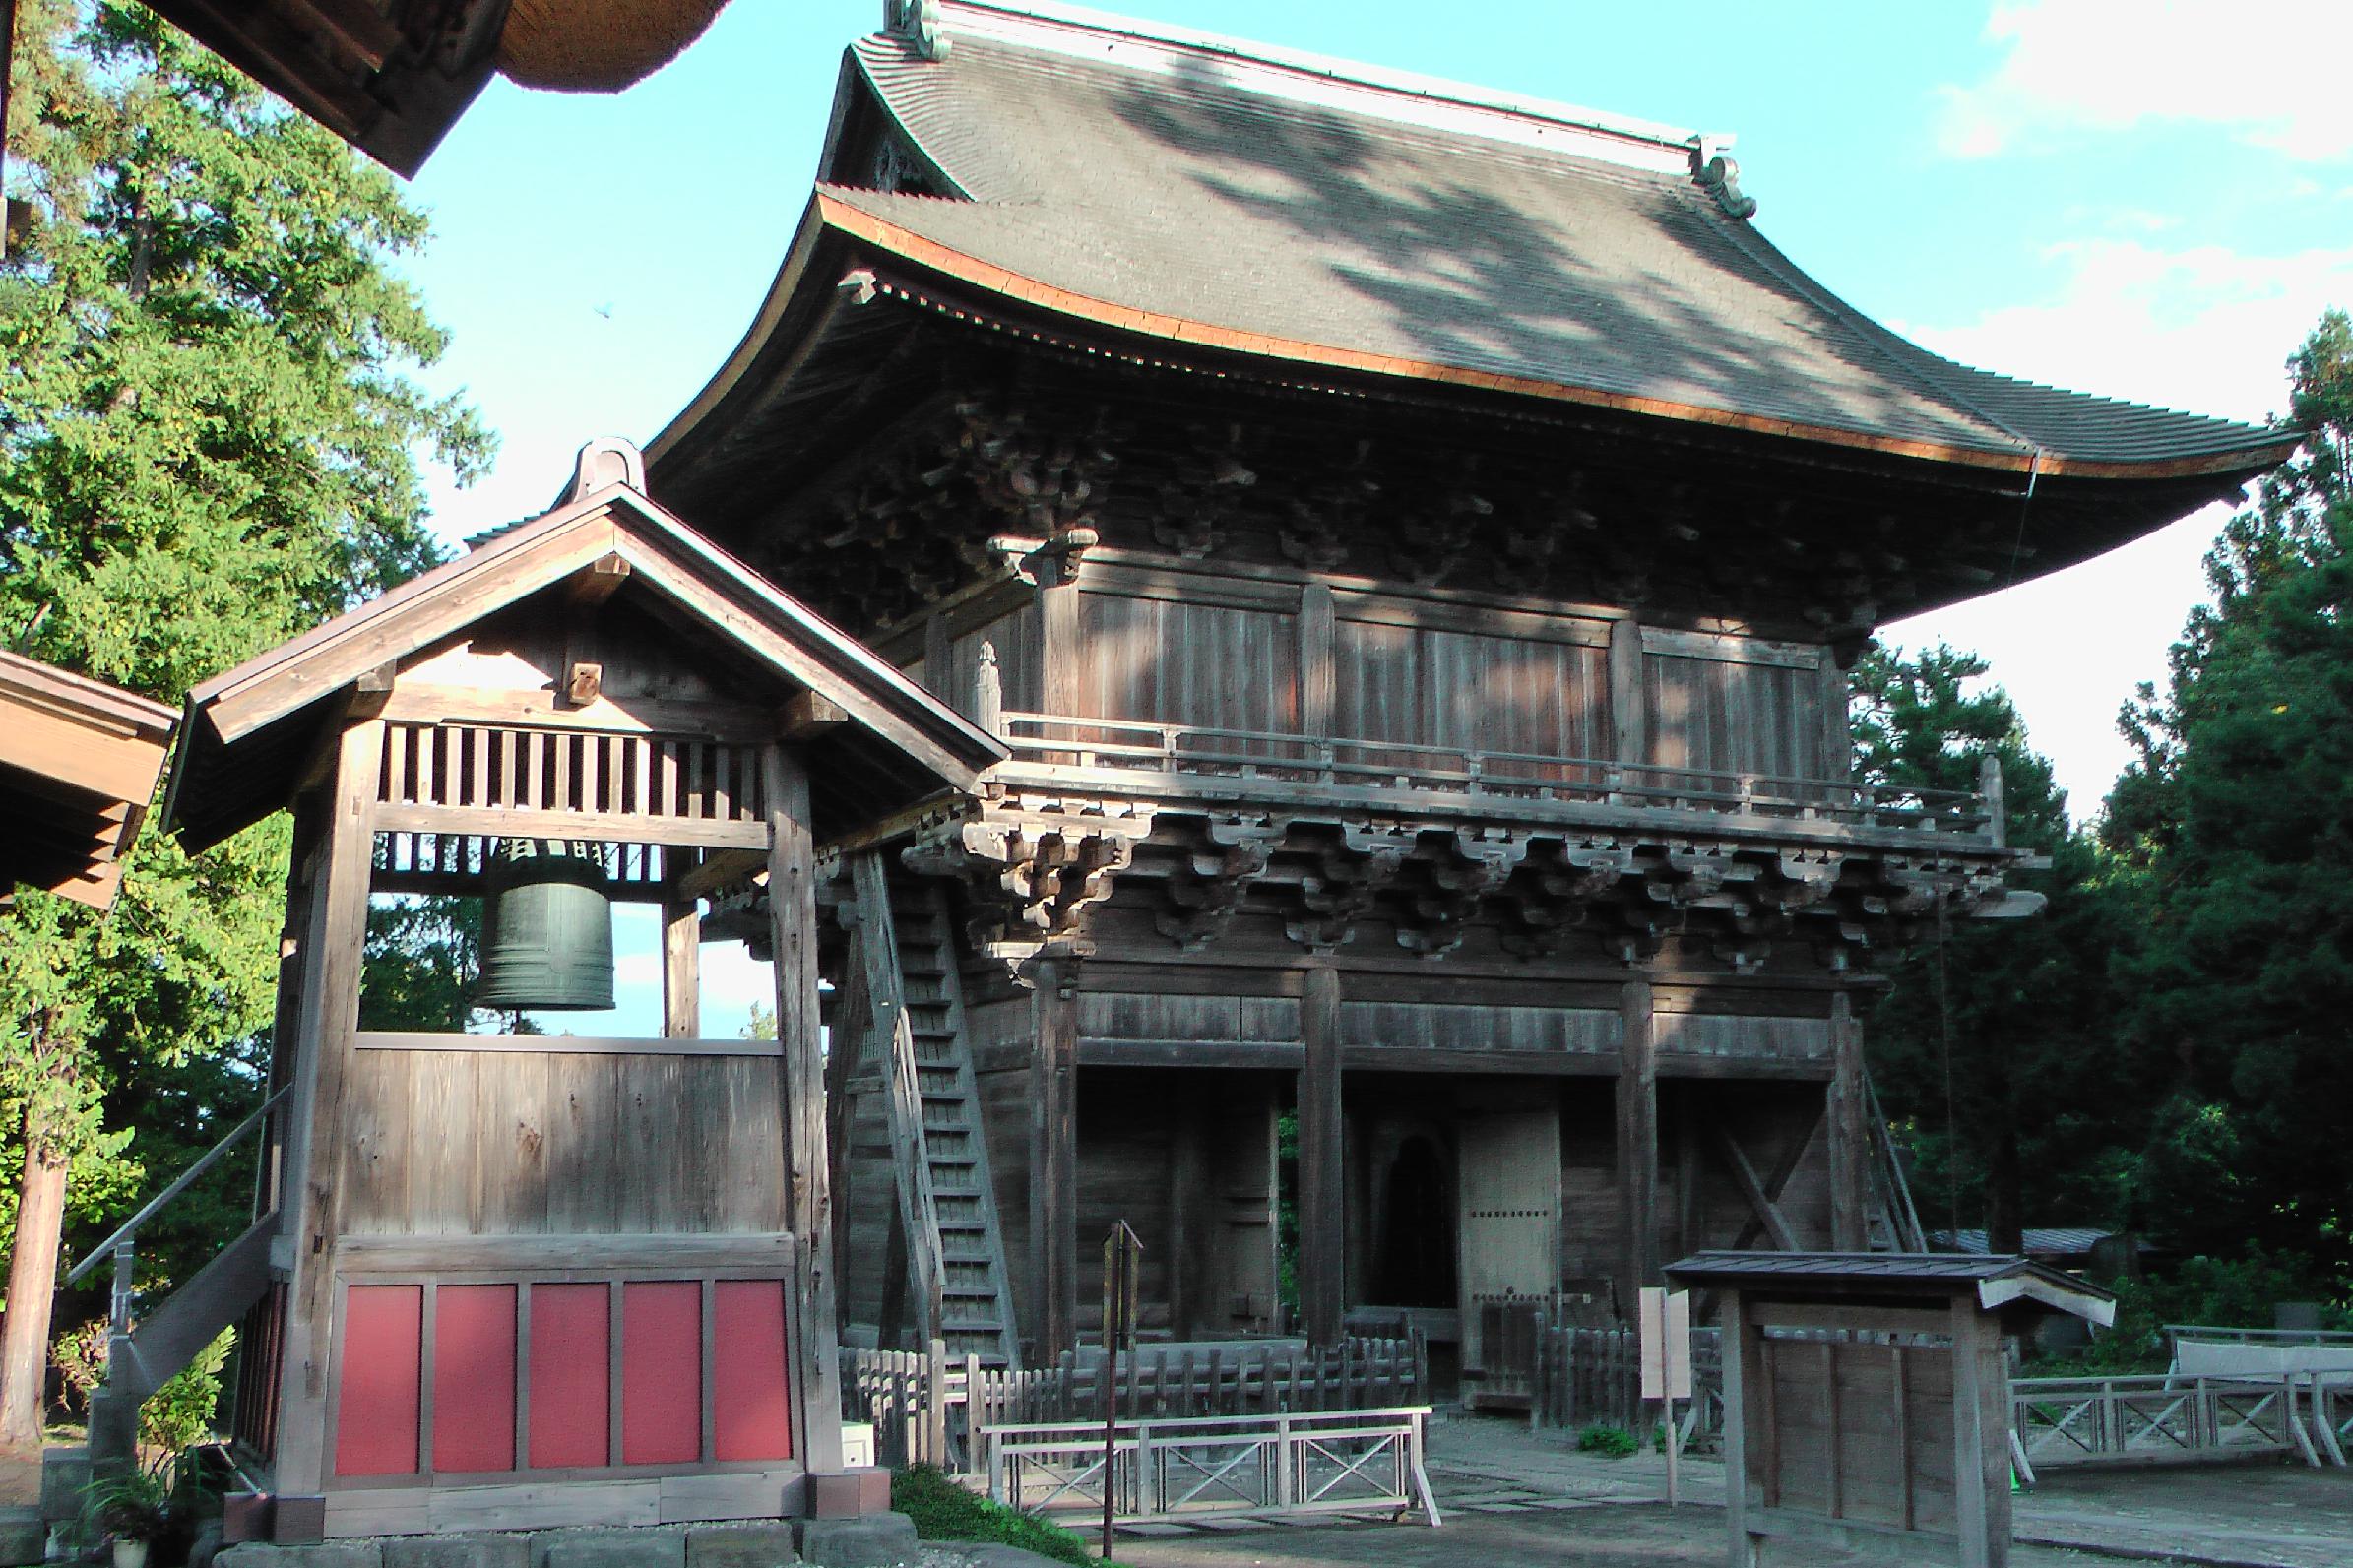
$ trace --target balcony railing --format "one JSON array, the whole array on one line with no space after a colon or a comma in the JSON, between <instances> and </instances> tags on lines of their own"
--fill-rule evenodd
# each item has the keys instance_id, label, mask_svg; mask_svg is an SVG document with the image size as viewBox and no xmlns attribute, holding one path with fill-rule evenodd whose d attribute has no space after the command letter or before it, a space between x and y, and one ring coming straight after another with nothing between
<instances>
[{"instance_id":1,"label":"balcony railing","mask_svg":"<svg viewBox=\"0 0 2353 1568\"><path fill-rule=\"evenodd\" d=\"M1867 784L1381 740L1364 740L1005 710L998 718L1012 771L1044 770L1058 778L1074 771L1118 777L1231 782L1211 791L1231 798L1240 781L1276 795L1449 798L1503 807L1510 802L1557 803L1715 815L1750 824L1803 823L1945 836L2000 847L2000 779L1990 767L1977 791L1912 789Z\"/></svg>"}]
</instances>

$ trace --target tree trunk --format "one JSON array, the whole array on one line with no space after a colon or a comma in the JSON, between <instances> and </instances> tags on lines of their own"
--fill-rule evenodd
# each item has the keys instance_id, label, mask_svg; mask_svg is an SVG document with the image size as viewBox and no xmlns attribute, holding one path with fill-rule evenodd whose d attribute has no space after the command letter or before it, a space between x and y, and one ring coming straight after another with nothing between
<instances>
[{"instance_id":1,"label":"tree trunk","mask_svg":"<svg viewBox=\"0 0 2353 1568\"><path fill-rule=\"evenodd\" d=\"M1988 1252L1999 1254L2013 1254L2022 1251L2023 1170L2014 1121L2005 1121L1995 1135L1988 1151L1985 1184Z\"/></svg>"},{"instance_id":2,"label":"tree trunk","mask_svg":"<svg viewBox=\"0 0 2353 1568\"><path fill-rule=\"evenodd\" d=\"M16 1236L10 1260L5 1318L0 1320L0 1448L37 1452L42 1440L49 1337L68 1165L33 1107L29 1107L25 1130L26 1155L21 1182Z\"/></svg>"}]
</instances>

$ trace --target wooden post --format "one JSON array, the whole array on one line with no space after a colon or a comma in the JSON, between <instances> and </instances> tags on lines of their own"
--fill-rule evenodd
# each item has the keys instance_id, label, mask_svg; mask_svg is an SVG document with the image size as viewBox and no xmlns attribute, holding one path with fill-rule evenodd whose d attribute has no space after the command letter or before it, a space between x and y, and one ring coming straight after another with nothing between
<instances>
[{"instance_id":1,"label":"wooden post","mask_svg":"<svg viewBox=\"0 0 2353 1568\"><path fill-rule=\"evenodd\" d=\"M1849 714L1850 675L1825 649L1819 666L1818 695L1821 756L1818 777L1826 781L1845 782L1851 778L1853 742Z\"/></svg>"},{"instance_id":2,"label":"wooden post","mask_svg":"<svg viewBox=\"0 0 2353 1568\"><path fill-rule=\"evenodd\" d=\"M690 898L667 900L662 906L664 926L664 1035L674 1038L696 1038L700 1036L699 980L700 921L698 902Z\"/></svg>"},{"instance_id":3,"label":"wooden post","mask_svg":"<svg viewBox=\"0 0 2353 1568\"><path fill-rule=\"evenodd\" d=\"M356 1025L384 724L369 719L343 731L332 784L321 874L314 881L311 920L314 951L306 955L292 1124L287 1160L286 1228L292 1271L284 1331L277 1489L280 1496L318 1496L327 1472L327 1373L333 1351L334 1262L342 1184L338 1178L346 1141L343 1082Z\"/></svg>"},{"instance_id":4,"label":"wooden post","mask_svg":"<svg viewBox=\"0 0 2353 1568\"><path fill-rule=\"evenodd\" d=\"M799 759L781 746L770 745L763 755L770 840L768 882L788 1180L788 1223L798 1244L795 1279L800 1368L795 1413L798 1451L812 1473L840 1471L843 1464L833 1272L832 1202L828 1182L824 1093L825 1069L818 1006L818 950L808 777Z\"/></svg>"},{"instance_id":5,"label":"wooden post","mask_svg":"<svg viewBox=\"0 0 2353 1568\"><path fill-rule=\"evenodd\" d=\"M1725 1291L1721 1312L1722 1412L1722 1446L1731 1568L1750 1568L1761 1559L1757 1541L1749 1534L1758 1437L1749 1424L1761 1418L1767 1407L1761 1386L1763 1367L1760 1333L1749 1323L1743 1291Z\"/></svg>"},{"instance_id":6,"label":"wooden post","mask_svg":"<svg viewBox=\"0 0 2353 1568\"><path fill-rule=\"evenodd\" d=\"M1342 1092L1340 1054L1340 990L1337 971L1326 964L1305 971L1301 1016L1305 1057L1299 1078L1298 1108L1299 1183L1297 1268L1303 1330L1310 1345L1323 1346L1339 1341L1344 1313L1342 1160Z\"/></svg>"},{"instance_id":7,"label":"wooden post","mask_svg":"<svg viewBox=\"0 0 2353 1568\"><path fill-rule=\"evenodd\" d=\"M1310 583L1303 589L1297 631L1300 689L1300 733L1312 737L1329 737L1333 731L1336 697L1335 663L1336 646L1336 610L1332 590L1322 583Z\"/></svg>"},{"instance_id":8,"label":"wooden post","mask_svg":"<svg viewBox=\"0 0 2353 1568\"><path fill-rule=\"evenodd\" d=\"M1955 1515L1961 1568L2007 1568L2012 1529L2009 1473L2007 1381L1998 1318L1982 1311L1971 1295L1956 1296L1951 1309Z\"/></svg>"},{"instance_id":9,"label":"wooden post","mask_svg":"<svg viewBox=\"0 0 2353 1568\"><path fill-rule=\"evenodd\" d=\"M1084 678L1080 590L1074 580L1042 586L1038 592L1042 630L1041 707L1046 714L1074 717L1084 712Z\"/></svg>"},{"instance_id":10,"label":"wooden post","mask_svg":"<svg viewBox=\"0 0 2353 1568\"><path fill-rule=\"evenodd\" d=\"M973 718L976 725L991 735L1002 739L1006 733L1003 712L1002 680L997 656L992 643L984 641L979 651L974 676Z\"/></svg>"},{"instance_id":11,"label":"wooden post","mask_svg":"<svg viewBox=\"0 0 2353 1568\"><path fill-rule=\"evenodd\" d=\"M1641 627L1631 617L1613 622L1608 653L1608 665L1616 761L1638 764L1648 761Z\"/></svg>"},{"instance_id":12,"label":"wooden post","mask_svg":"<svg viewBox=\"0 0 2353 1568\"><path fill-rule=\"evenodd\" d=\"M1618 1172L1621 1205L1624 1223L1620 1314L1631 1314L1640 1288L1658 1283L1662 1266L1658 1217L1657 1085L1653 985L1647 980L1628 980L1622 986L1622 1061L1617 1089Z\"/></svg>"},{"instance_id":13,"label":"wooden post","mask_svg":"<svg viewBox=\"0 0 2353 1568\"><path fill-rule=\"evenodd\" d=\"M1078 1177L1075 1134L1077 1043L1074 961L1049 957L1036 960L1033 998L1035 1033L1031 1097L1034 1168L1031 1181L1032 1313L1038 1328L1035 1356L1045 1363L1077 1348L1076 1196Z\"/></svg>"},{"instance_id":14,"label":"wooden post","mask_svg":"<svg viewBox=\"0 0 2353 1568\"><path fill-rule=\"evenodd\" d=\"M1829 1031L1833 1075L1827 1089L1826 1115L1831 1191L1832 1247L1841 1252L1862 1252L1869 1249L1868 1217L1871 1144L1861 1029L1853 1015L1850 996L1842 990L1832 997Z\"/></svg>"}]
</instances>

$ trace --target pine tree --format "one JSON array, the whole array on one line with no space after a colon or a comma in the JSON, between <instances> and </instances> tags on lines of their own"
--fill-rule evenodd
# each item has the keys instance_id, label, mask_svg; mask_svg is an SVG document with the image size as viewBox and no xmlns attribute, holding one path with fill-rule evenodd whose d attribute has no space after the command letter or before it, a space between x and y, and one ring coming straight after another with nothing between
<instances>
[{"instance_id":1,"label":"pine tree","mask_svg":"<svg viewBox=\"0 0 2353 1568\"><path fill-rule=\"evenodd\" d=\"M445 340L390 262L422 242L426 225L385 175L133 4L21 0L7 132L9 177L36 214L0 272L0 631L34 656L171 701L200 680L410 575L436 557L413 452L427 450L469 478L486 462L490 441L461 399L428 399L408 376L439 355ZM154 832L135 846L116 909L105 918L33 895L0 930L0 1086L23 1132L23 1158L0 1363L0 1444L37 1443L49 1306L70 1167L112 1194L137 1181L124 1157L186 1158L252 1104L252 1045L272 999L286 841L284 821L263 825L195 863ZM171 1096L143 1093L150 1079L172 1081ZM134 1118L104 1133L107 1108Z\"/></svg>"},{"instance_id":2,"label":"pine tree","mask_svg":"<svg viewBox=\"0 0 2353 1568\"><path fill-rule=\"evenodd\" d=\"M2344 1137L2343 1108L2353 1101L2353 321L2331 311L2290 360L2292 422L2307 433L2298 455L2262 482L2257 503L2234 517L2206 560L2214 603L2194 610L2174 650L2165 697L2146 687L2122 721L2141 753L2112 795L2106 831L2111 847L2134 865L2147 886L2148 943L2131 970L2127 1043L2171 1065L2174 1086L2148 1159L2151 1199L2173 1218L2178 1246L2235 1257L2252 1243L2343 1280L2353 1268L2353 1148Z\"/></svg>"}]
</instances>

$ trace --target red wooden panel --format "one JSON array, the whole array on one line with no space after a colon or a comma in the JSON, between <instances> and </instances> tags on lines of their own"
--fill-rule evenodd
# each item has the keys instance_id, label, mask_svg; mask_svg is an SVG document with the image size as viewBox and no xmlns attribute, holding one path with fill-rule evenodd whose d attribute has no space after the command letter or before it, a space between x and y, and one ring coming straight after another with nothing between
<instances>
[{"instance_id":1,"label":"red wooden panel","mask_svg":"<svg viewBox=\"0 0 2353 1568\"><path fill-rule=\"evenodd\" d=\"M340 1378L335 1469L340 1475L413 1474L418 1469L421 1381L422 1287L418 1286L354 1286L347 1288Z\"/></svg>"},{"instance_id":2,"label":"red wooden panel","mask_svg":"<svg viewBox=\"0 0 2353 1568\"><path fill-rule=\"evenodd\" d=\"M714 1319L714 1401L715 1458L720 1461L788 1459L792 1454L786 1350L784 1285L782 1281L725 1281L717 1283Z\"/></svg>"},{"instance_id":3,"label":"red wooden panel","mask_svg":"<svg viewBox=\"0 0 2353 1568\"><path fill-rule=\"evenodd\" d=\"M622 1463L629 1465L693 1462L701 1458L701 1286L699 1282L654 1282L624 1284L622 1309Z\"/></svg>"},{"instance_id":4,"label":"red wooden panel","mask_svg":"<svg viewBox=\"0 0 2353 1568\"><path fill-rule=\"evenodd\" d=\"M503 1472L515 1469L516 1286L511 1285L441 1286L436 1290L433 1383L434 1397L433 1469L453 1473Z\"/></svg>"},{"instance_id":5,"label":"red wooden panel","mask_svg":"<svg viewBox=\"0 0 2353 1568\"><path fill-rule=\"evenodd\" d=\"M602 1284L534 1285L530 1299L531 1329L529 1368L530 1405L528 1415L529 1464L534 1468L600 1467L609 1463L610 1377L609 1287Z\"/></svg>"}]
</instances>

